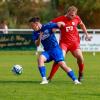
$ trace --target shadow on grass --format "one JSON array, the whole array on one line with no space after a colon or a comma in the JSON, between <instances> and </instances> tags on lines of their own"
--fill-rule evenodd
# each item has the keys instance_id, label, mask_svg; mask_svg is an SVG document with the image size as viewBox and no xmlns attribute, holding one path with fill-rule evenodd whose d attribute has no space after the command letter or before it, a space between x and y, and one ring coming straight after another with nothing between
<instances>
[{"instance_id":1,"label":"shadow on grass","mask_svg":"<svg viewBox=\"0 0 100 100\"><path fill-rule=\"evenodd\" d=\"M11 83L23 83L28 84L26 83L30 84L29 83L35 84L39 84L41 82L39 81L32 81L22 80L24 81L20 80L11 80L3 81L5 80L0 80L0 85L2 83L6 84Z\"/></svg>"},{"instance_id":2,"label":"shadow on grass","mask_svg":"<svg viewBox=\"0 0 100 100\"><path fill-rule=\"evenodd\" d=\"M100 93L75 93L75 95L79 95L85 97L91 96L92 97L99 97L100 99Z\"/></svg>"}]
</instances>

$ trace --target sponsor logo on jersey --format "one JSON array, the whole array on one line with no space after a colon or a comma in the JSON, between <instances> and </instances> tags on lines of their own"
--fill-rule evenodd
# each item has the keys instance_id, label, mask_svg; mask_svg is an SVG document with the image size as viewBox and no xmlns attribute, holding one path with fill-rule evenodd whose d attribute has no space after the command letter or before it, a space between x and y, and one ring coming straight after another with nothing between
<instances>
[{"instance_id":1,"label":"sponsor logo on jersey","mask_svg":"<svg viewBox=\"0 0 100 100\"><path fill-rule=\"evenodd\" d=\"M46 39L50 36L49 31L50 30L45 30L42 36L41 40L45 40Z\"/></svg>"},{"instance_id":2,"label":"sponsor logo on jersey","mask_svg":"<svg viewBox=\"0 0 100 100\"><path fill-rule=\"evenodd\" d=\"M72 22L73 27L75 24L75 22Z\"/></svg>"}]
</instances>

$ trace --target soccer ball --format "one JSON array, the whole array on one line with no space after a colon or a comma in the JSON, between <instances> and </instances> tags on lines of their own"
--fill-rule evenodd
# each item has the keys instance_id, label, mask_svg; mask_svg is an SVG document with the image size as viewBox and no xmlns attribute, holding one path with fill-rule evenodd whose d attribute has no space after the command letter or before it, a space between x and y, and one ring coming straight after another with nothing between
<instances>
[{"instance_id":1,"label":"soccer ball","mask_svg":"<svg viewBox=\"0 0 100 100\"><path fill-rule=\"evenodd\" d=\"M12 69L12 71L13 73L18 75L22 74L23 70L22 66L20 65L14 65Z\"/></svg>"}]
</instances>

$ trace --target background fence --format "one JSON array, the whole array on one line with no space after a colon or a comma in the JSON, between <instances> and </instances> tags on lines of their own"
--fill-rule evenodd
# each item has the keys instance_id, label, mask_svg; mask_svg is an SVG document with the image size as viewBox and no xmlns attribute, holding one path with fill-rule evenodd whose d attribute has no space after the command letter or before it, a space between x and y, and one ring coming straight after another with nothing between
<instances>
[{"instance_id":1,"label":"background fence","mask_svg":"<svg viewBox=\"0 0 100 100\"><path fill-rule=\"evenodd\" d=\"M28 29L8 29L8 34L1 33L0 36L0 50L27 50L36 49L36 47L32 41L32 30ZM1 29L0 31L2 31Z\"/></svg>"},{"instance_id":2,"label":"background fence","mask_svg":"<svg viewBox=\"0 0 100 100\"><path fill-rule=\"evenodd\" d=\"M32 41L32 30L30 29L8 29L8 34L1 33L0 36L0 50L5 50L9 49L11 50L16 49L20 50L19 49L27 50L26 49L30 50L31 49L36 49L36 47ZM91 41L86 41L85 38L84 34L82 30L79 30L80 36L80 41L81 39L80 44L81 44L80 46L83 52L100 52L100 29L87 29L88 33L89 33L91 34L93 38L92 37ZM41 44L38 48L38 51L42 51L43 49L42 45ZM59 42L59 34L56 34L56 36ZM3 31L1 28L0 31Z\"/></svg>"}]
</instances>

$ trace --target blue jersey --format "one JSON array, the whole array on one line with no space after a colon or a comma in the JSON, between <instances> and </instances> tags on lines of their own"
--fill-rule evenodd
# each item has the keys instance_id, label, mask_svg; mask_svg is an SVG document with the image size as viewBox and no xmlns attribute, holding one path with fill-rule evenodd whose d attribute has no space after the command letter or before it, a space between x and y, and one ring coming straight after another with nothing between
<instances>
[{"instance_id":1,"label":"blue jersey","mask_svg":"<svg viewBox=\"0 0 100 100\"><path fill-rule=\"evenodd\" d=\"M56 47L59 46L59 45L55 36L53 32L52 31L53 28L58 28L57 24L55 23L49 22L51 23L49 23L42 25L42 28L38 31L33 31L33 33L32 38L34 42L39 38L40 32L43 32L42 39L41 37L41 42L44 48L44 50L46 50L47 51Z\"/></svg>"}]
</instances>

